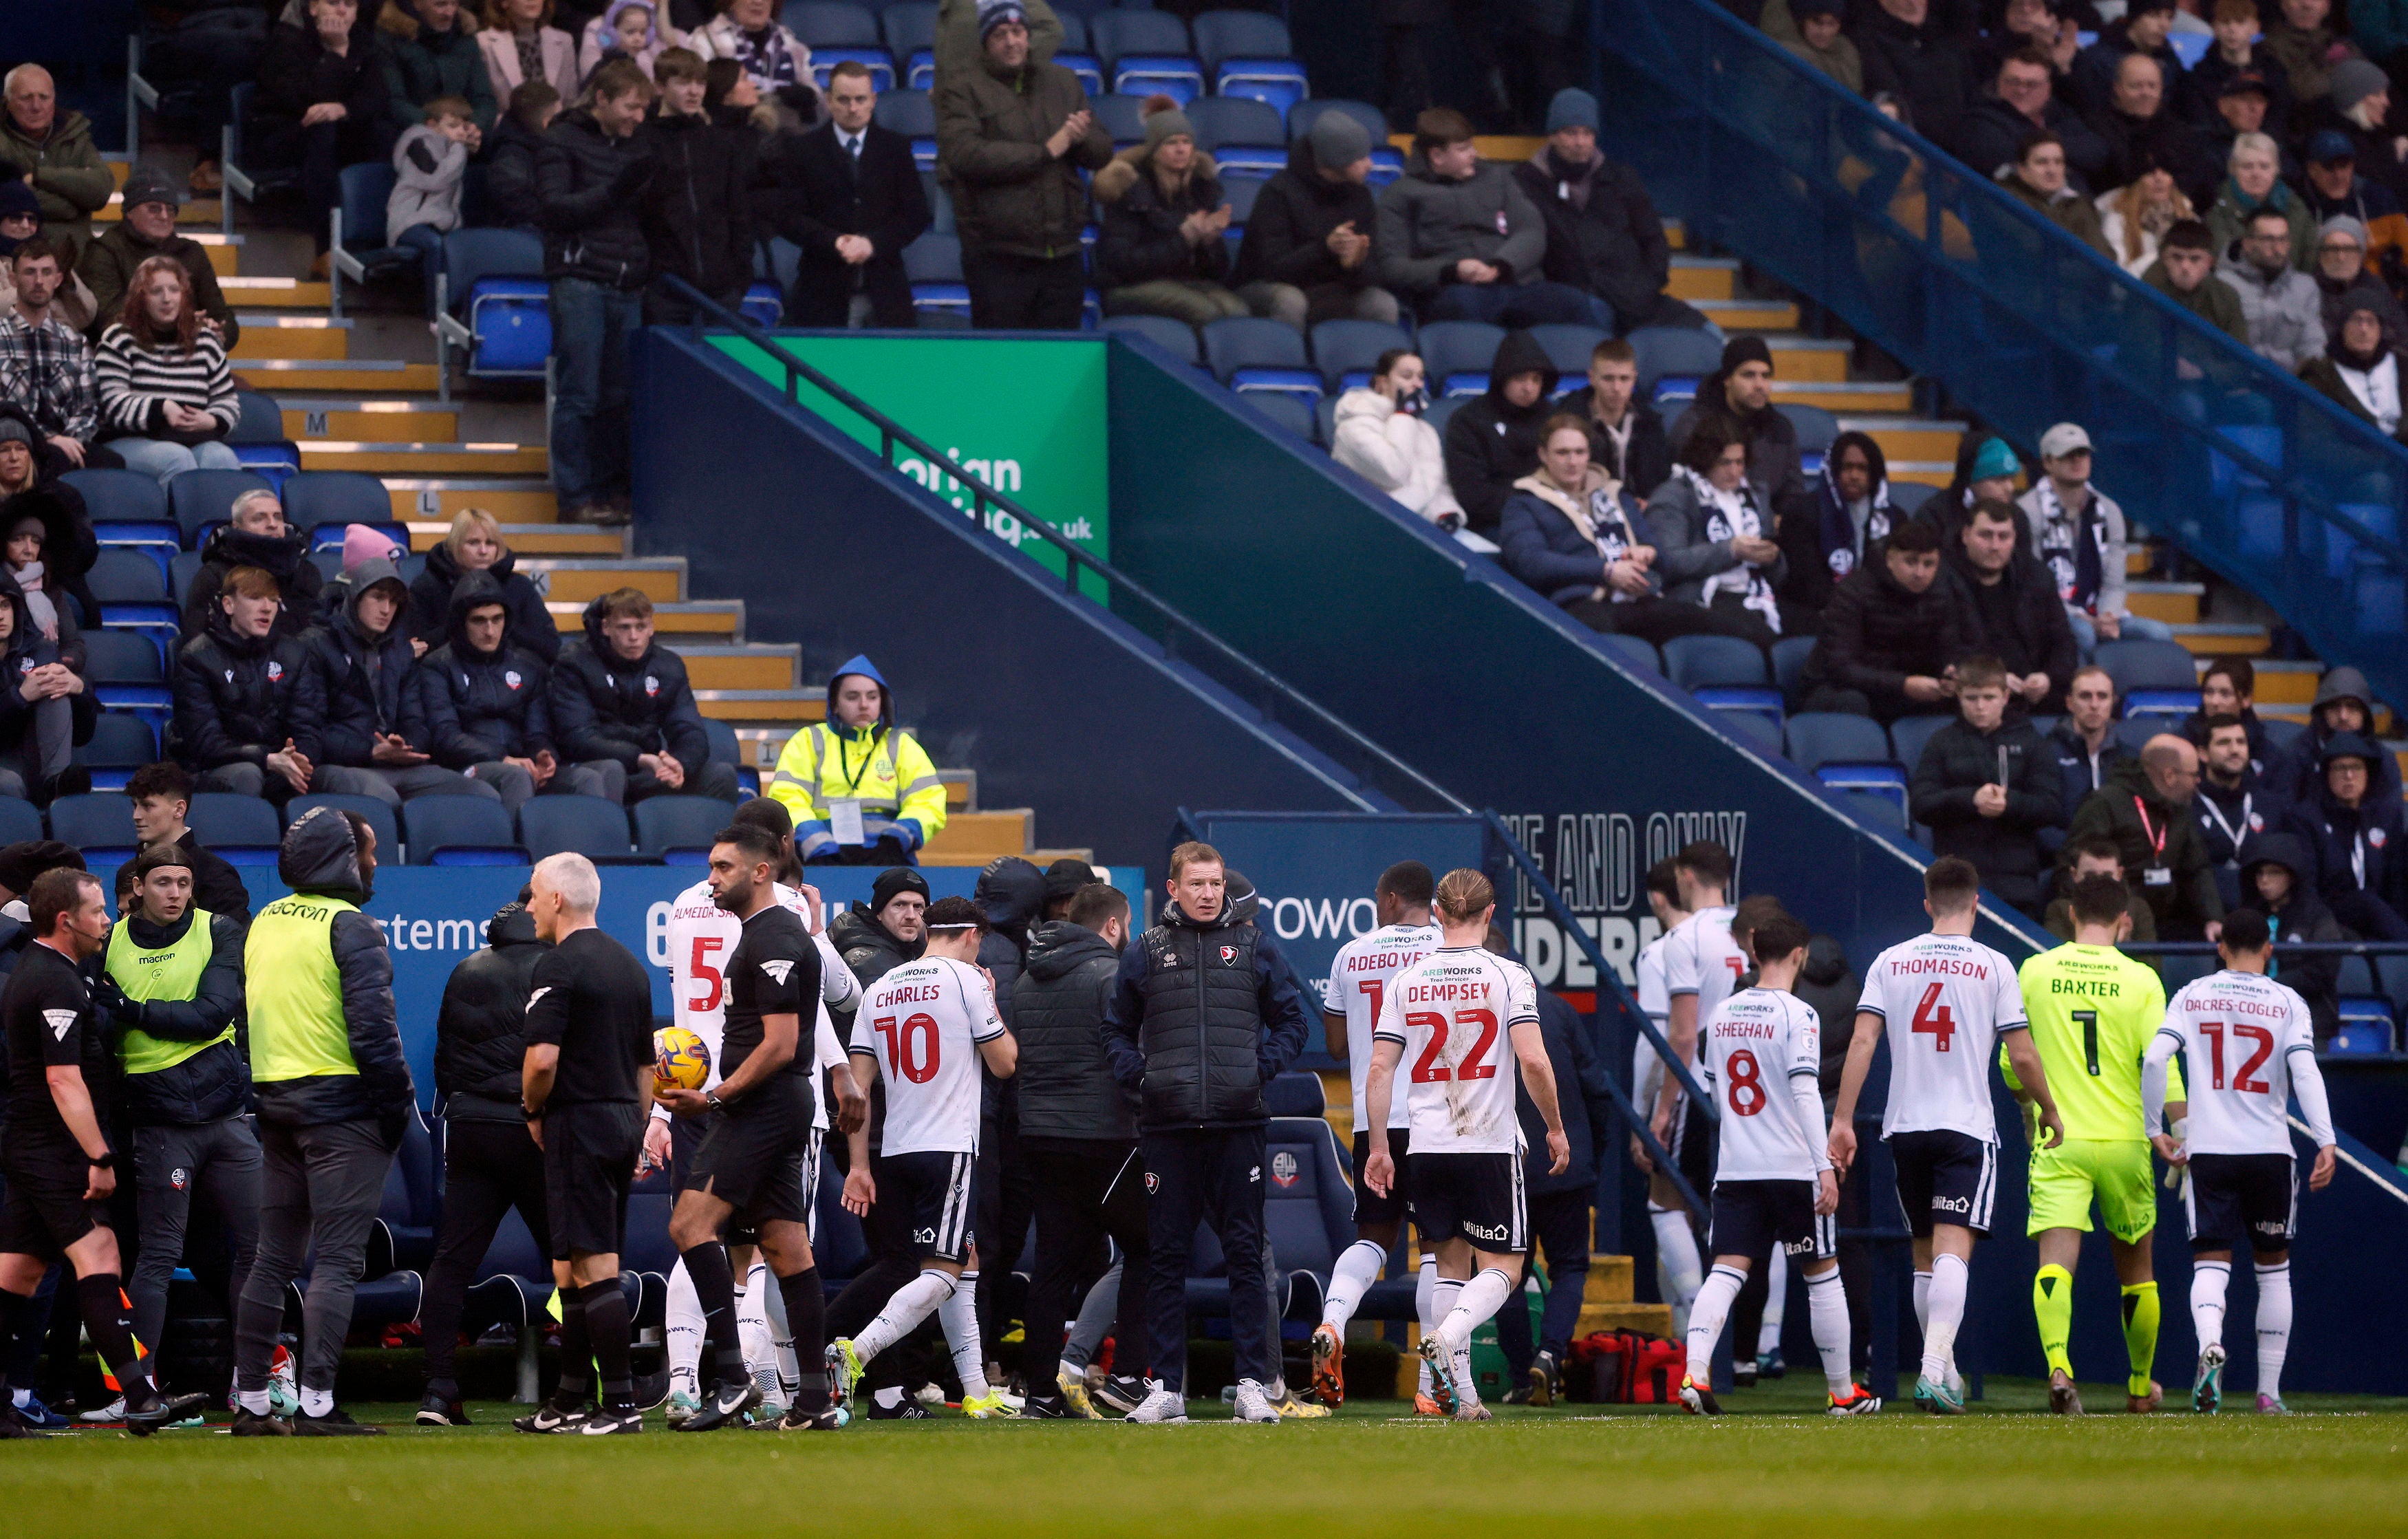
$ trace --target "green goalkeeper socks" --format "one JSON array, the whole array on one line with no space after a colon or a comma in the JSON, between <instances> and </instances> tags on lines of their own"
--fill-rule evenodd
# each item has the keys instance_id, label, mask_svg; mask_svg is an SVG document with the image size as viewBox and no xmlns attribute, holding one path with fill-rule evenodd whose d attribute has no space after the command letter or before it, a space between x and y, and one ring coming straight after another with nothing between
<instances>
[{"instance_id":1,"label":"green goalkeeper socks","mask_svg":"<svg viewBox=\"0 0 2408 1539\"><path fill-rule=\"evenodd\" d=\"M2131 1369L2127 1391L2134 1397L2148 1396L2160 1320L2160 1302L2157 1285L2153 1281L2123 1287L2121 1302L2124 1330Z\"/></svg>"},{"instance_id":2,"label":"green goalkeeper socks","mask_svg":"<svg viewBox=\"0 0 2408 1539\"><path fill-rule=\"evenodd\" d=\"M2071 1272L2061 1266L2046 1265L2039 1269L2033 1287L2033 1304L2042 1343L2048 1366L2053 1371L2072 1374L2068 1349L2072 1310ZM2154 1345L2156 1314L2154 1295L2151 1301L2151 1341Z\"/></svg>"}]
</instances>

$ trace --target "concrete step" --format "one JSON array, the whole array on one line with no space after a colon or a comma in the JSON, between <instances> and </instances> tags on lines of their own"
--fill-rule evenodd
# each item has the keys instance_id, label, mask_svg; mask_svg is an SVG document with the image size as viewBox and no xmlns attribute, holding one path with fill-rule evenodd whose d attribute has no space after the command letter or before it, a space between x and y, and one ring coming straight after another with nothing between
<instances>
[{"instance_id":1,"label":"concrete step","mask_svg":"<svg viewBox=\"0 0 2408 1539\"><path fill-rule=\"evenodd\" d=\"M1763 338L1772 353L1775 380L1791 384L1813 382L1842 383L1848 380L1853 349L1848 341L1796 336L1774 335Z\"/></svg>"},{"instance_id":2,"label":"concrete step","mask_svg":"<svg viewBox=\"0 0 2408 1539\"><path fill-rule=\"evenodd\" d=\"M459 410L430 401L374 400L356 398L280 398L285 434L297 442L329 439L383 443L448 442L459 437Z\"/></svg>"},{"instance_id":3,"label":"concrete step","mask_svg":"<svg viewBox=\"0 0 2408 1539\"><path fill-rule=\"evenodd\" d=\"M220 285L231 304L253 308L324 309L332 303L328 282L280 277L228 277L221 275Z\"/></svg>"},{"instance_id":4,"label":"concrete step","mask_svg":"<svg viewBox=\"0 0 2408 1539\"><path fill-rule=\"evenodd\" d=\"M2271 642L2266 627L2258 626L2229 624L2195 623L2173 625L2174 640L2197 656L2233 655L2255 656L2262 653Z\"/></svg>"},{"instance_id":5,"label":"concrete step","mask_svg":"<svg viewBox=\"0 0 2408 1539\"><path fill-rule=\"evenodd\" d=\"M465 508L477 507L492 513L504 525L553 523L557 521L557 496L549 484L539 481L439 477L414 478L387 476L382 478L389 491L397 522L447 522Z\"/></svg>"},{"instance_id":6,"label":"concrete step","mask_svg":"<svg viewBox=\"0 0 2408 1539\"><path fill-rule=\"evenodd\" d=\"M2171 625L2189 625L2198 623L2205 590L2204 583L2140 582L2130 582L2126 584L2129 608L2134 614L2165 622Z\"/></svg>"},{"instance_id":7,"label":"concrete step","mask_svg":"<svg viewBox=\"0 0 2408 1539\"><path fill-rule=\"evenodd\" d=\"M686 601L687 567L682 556L597 558L579 556L554 557L521 555L515 568L531 576L541 572L549 576L548 601L572 603L580 607L600 596L630 586L645 593L656 605Z\"/></svg>"},{"instance_id":8,"label":"concrete step","mask_svg":"<svg viewBox=\"0 0 2408 1539\"><path fill-rule=\"evenodd\" d=\"M438 383L436 365L407 363L396 360L259 359L236 360L236 374L248 380L251 387L274 396L363 393L433 394Z\"/></svg>"},{"instance_id":9,"label":"concrete step","mask_svg":"<svg viewBox=\"0 0 2408 1539\"><path fill-rule=\"evenodd\" d=\"M766 724L775 722L808 725L824 718L824 691L816 689L785 689L781 690L695 690L695 697L701 715L733 723ZM1023 845L1003 853L1019 853Z\"/></svg>"},{"instance_id":10,"label":"concrete step","mask_svg":"<svg viewBox=\"0 0 2408 1539\"><path fill-rule=\"evenodd\" d=\"M741 600L703 600L683 602L654 603L655 630L670 638L692 638L731 641L741 637L743 626L743 606ZM575 634L581 626L586 602L548 598L547 607L563 634ZM681 654L689 649L680 644Z\"/></svg>"},{"instance_id":11,"label":"concrete step","mask_svg":"<svg viewBox=\"0 0 2408 1539\"><path fill-rule=\"evenodd\" d=\"M1573 1340L1579 1340L1597 1331L1628 1329L1661 1338L1671 1336L1672 1318L1670 1306L1663 1303L1625 1302L1600 1305L1584 1305L1575 1327Z\"/></svg>"},{"instance_id":12,"label":"concrete step","mask_svg":"<svg viewBox=\"0 0 2408 1539\"><path fill-rule=\"evenodd\" d=\"M1952 482L1955 468L1953 459L1912 461L1890 458L1887 467L1889 478L1893 482L1911 482L1944 489Z\"/></svg>"},{"instance_id":13,"label":"concrete step","mask_svg":"<svg viewBox=\"0 0 2408 1539\"><path fill-rule=\"evenodd\" d=\"M696 642L680 644L674 649L686 664L691 683L697 689L752 690L782 690L796 687L798 666L798 648L791 644Z\"/></svg>"},{"instance_id":14,"label":"concrete step","mask_svg":"<svg viewBox=\"0 0 2408 1539\"><path fill-rule=\"evenodd\" d=\"M243 328L231 357L238 369L254 360L281 359L348 360L351 323L323 316L280 313L237 313Z\"/></svg>"},{"instance_id":15,"label":"concrete step","mask_svg":"<svg viewBox=\"0 0 2408 1539\"><path fill-rule=\"evenodd\" d=\"M2319 661L2277 661L2254 659L2256 709L2263 715L2272 706L2298 706L2303 710L2311 704L2325 666Z\"/></svg>"},{"instance_id":16,"label":"concrete step","mask_svg":"<svg viewBox=\"0 0 2408 1539\"><path fill-rule=\"evenodd\" d=\"M960 813L949 816L945 826L919 854L920 864L930 866L981 867L1004 855L1025 855L1032 843L1034 813L1030 809Z\"/></svg>"},{"instance_id":17,"label":"concrete step","mask_svg":"<svg viewBox=\"0 0 2408 1539\"><path fill-rule=\"evenodd\" d=\"M1728 300L1733 297L1739 266L1737 259L1681 255L1671 258L1666 292L1675 297L1693 302L1698 300Z\"/></svg>"},{"instance_id":18,"label":"concrete step","mask_svg":"<svg viewBox=\"0 0 2408 1539\"><path fill-rule=\"evenodd\" d=\"M221 280L222 288L224 280L238 275L240 268L240 249L238 244L230 242L221 235L201 242L214 275Z\"/></svg>"},{"instance_id":19,"label":"concrete step","mask_svg":"<svg viewBox=\"0 0 2408 1539\"><path fill-rule=\"evenodd\" d=\"M1907 382L1850 382L1786 381L1776 377L1772 389L1774 402L1815 406L1842 414L1904 414L1913 410L1912 388Z\"/></svg>"},{"instance_id":20,"label":"concrete step","mask_svg":"<svg viewBox=\"0 0 2408 1539\"><path fill-rule=\"evenodd\" d=\"M1737 331L1766 332L1794 330L1799 322L1796 306L1787 302L1747 299L1690 299L1689 303L1727 332Z\"/></svg>"},{"instance_id":21,"label":"concrete step","mask_svg":"<svg viewBox=\"0 0 2408 1539\"><path fill-rule=\"evenodd\" d=\"M341 469L380 475L390 472L409 478L452 474L477 476L539 475L550 471L548 450L543 446L499 442L393 442L333 439L301 442L302 467L307 470Z\"/></svg>"},{"instance_id":22,"label":"concrete step","mask_svg":"<svg viewBox=\"0 0 2408 1539\"><path fill-rule=\"evenodd\" d=\"M1584 1307L1631 1303L1635 1296L1635 1270L1633 1259L1628 1256L1592 1253L1583 1295Z\"/></svg>"},{"instance_id":23,"label":"concrete step","mask_svg":"<svg viewBox=\"0 0 2408 1539\"><path fill-rule=\"evenodd\" d=\"M1870 435L1881 448L1895 479L1899 463L1944 462L1952 466L1956 446L1963 431L1963 424L1893 413L1879 415L1842 415L1839 421L1840 429L1860 431Z\"/></svg>"},{"instance_id":24,"label":"concrete step","mask_svg":"<svg viewBox=\"0 0 2408 1539\"><path fill-rule=\"evenodd\" d=\"M766 776L773 770L794 728L791 725L766 725L736 727L735 731L744 756L741 763L757 769ZM939 770L940 778L949 772Z\"/></svg>"},{"instance_id":25,"label":"concrete step","mask_svg":"<svg viewBox=\"0 0 2408 1539\"><path fill-rule=\"evenodd\" d=\"M626 529L588 525L552 523L516 525L505 523L500 526L504 541L521 557L554 555L625 556ZM450 523L412 522L408 525L413 552L425 553L450 536Z\"/></svg>"},{"instance_id":26,"label":"concrete step","mask_svg":"<svg viewBox=\"0 0 2408 1539\"><path fill-rule=\"evenodd\" d=\"M1684 223L1676 218L1662 218L1660 223L1667 243L1675 251L1684 251L1688 244Z\"/></svg>"}]
</instances>

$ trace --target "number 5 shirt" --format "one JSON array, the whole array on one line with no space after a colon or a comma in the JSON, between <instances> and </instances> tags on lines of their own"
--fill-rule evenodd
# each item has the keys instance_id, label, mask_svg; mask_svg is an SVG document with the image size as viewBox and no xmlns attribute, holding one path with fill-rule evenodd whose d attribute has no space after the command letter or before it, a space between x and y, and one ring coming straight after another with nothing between
<instances>
[{"instance_id":1,"label":"number 5 shirt","mask_svg":"<svg viewBox=\"0 0 2408 1539\"><path fill-rule=\"evenodd\" d=\"M1412 1154L1517 1154L1523 1146L1516 1105L1516 1062L1509 1039L1513 1025L1538 1022L1536 982L1523 965L1474 946L1442 947L1398 972L1389 983L1375 1036L1402 1046L1397 1082L1408 1104Z\"/></svg>"},{"instance_id":2,"label":"number 5 shirt","mask_svg":"<svg viewBox=\"0 0 2408 1539\"><path fill-rule=\"evenodd\" d=\"M2308 1009L2297 992L2265 975L2226 971L2189 983L2172 1000L2147 1051L2144 1073L2154 1081L2157 1067L2181 1052L2187 1065L2187 1149L2196 1154L2291 1156L2293 1149L2286 1106L2295 1089L2317 1147L2334 1143L2329 1104L2315 1057L2313 1027ZM2168 1096L2162 1084L2151 1084L2159 1109Z\"/></svg>"},{"instance_id":3,"label":"number 5 shirt","mask_svg":"<svg viewBox=\"0 0 2408 1539\"><path fill-rule=\"evenodd\" d=\"M2068 1141L2128 1142L2145 1141L2140 1078L2142 1059L2163 1017L2166 1000L2158 973L2112 947L2069 943L2028 959L2020 971L2021 992L2032 1033ZM2182 1099L2178 1082L2170 1094Z\"/></svg>"},{"instance_id":4,"label":"number 5 shirt","mask_svg":"<svg viewBox=\"0 0 2408 1539\"><path fill-rule=\"evenodd\" d=\"M2001 1034L2028 1028L2015 969L2001 954L1967 937L1932 933L1883 951L1869 972L1856 1010L1882 1017L1891 1056L1890 1086L1883 1121L1883 1137L1903 1132L1955 1129L1990 1144L1998 1142L1988 1080L1988 1064Z\"/></svg>"},{"instance_id":5,"label":"number 5 shirt","mask_svg":"<svg viewBox=\"0 0 2408 1539\"><path fill-rule=\"evenodd\" d=\"M886 1107L882 1151L887 1157L920 1152L975 1153L980 1128L982 1082L978 1046L1004 1033L992 992L979 970L950 958L926 956L890 971L867 990L854 1022L851 1053L873 1057L886 1081Z\"/></svg>"},{"instance_id":6,"label":"number 5 shirt","mask_svg":"<svg viewBox=\"0 0 2408 1539\"><path fill-rule=\"evenodd\" d=\"M1813 1008L1788 992L1757 987L1737 993L1716 1007L1700 1029L1698 1062L1705 1086L1722 1106L1716 1181L1813 1180L1828 1163L1819 1095L1820 1019Z\"/></svg>"}]
</instances>

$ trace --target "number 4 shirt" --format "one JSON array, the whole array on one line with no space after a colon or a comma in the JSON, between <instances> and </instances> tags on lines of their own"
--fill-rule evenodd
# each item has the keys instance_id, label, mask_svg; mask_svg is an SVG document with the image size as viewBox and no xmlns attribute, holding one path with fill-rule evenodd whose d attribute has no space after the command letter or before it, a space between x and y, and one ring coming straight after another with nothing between
<instances>
[{"instance_id":1,"label":"number 4 shirt","mask_svg":"<svg viewBox=\"0 0 2408 1539\"><path fill-rule=\"evenodd\" d=\"M1523 1146L1516 1107L1517 1065L1509 1039L1513 1025L1538 1022L1536 982L1523 965L1473 946L1440 948L1395 975L1387 989L1375 1036L1402 1045L1397 1083L1408 1104L1412 1154L1516 1154Z\"/></svg>"},{"instance_id":2,"label":"number 4 shirt","mask_svg":"<svg viewBox=\"0 0 2408 1539\"><path fill-rule=\"evenodd\" d=\"M1705 1086L1722 1105L1716 1180L1813 1180L1828 1163L1819 1091L1820 1019L1813 1008L1788 992L1756 987L1735 994L1715 1008L1700 1030L1698 1060Z\"/></svg>"},{"instance_id":3,"label":"number 4 shirt","mask_svg":"<svg viewBox=\"0 0 2408 1539\"><path fill-rule=\"evenodd\" d=\"M2312 1020L2302 999L2289 987L2261 974L2226 971L2194 981L2176 993L2147 1052L2150 1062L2163 1061L2179 1050L2187 1065L2187 1148L2195 1154L2289 1156L2293 1149L2286 1107L2295 1088L2318 1147L2333 1142L2327 1100L2315 1063Z\"/></svg>"},{"instance_id":4,"label":"number 4 shirt","mask_svg":"<svg viewBox=\"0 0 2408 1539\"><path fill-rule=\"evenodd\" d=\"M887 1085L882 1152L886 1157L920 1152L975 1153L980 1128L982 1081L978 1046L1004 1033L992 991L979 970L946 957L924 957L892 970L868 989L855 1019L851 1052L873 1057Z\"/></svg>"},{"instance_id":5,"label":"number 4 shirt","mask_svg":"<svg viewBox=\"0 0 2408 1539\"><path fill-rule=\"evenodd\" d=\"M1883 951L1869 972L1857 1009L1883 1018L1891 1057L1890 1082L1882 1134L1954 1129L1990 1144L1998 1142L1988 1079L1989 1061L2003 1033L2028 1028L2015 969L2001 954L1967 937L1932 933Z\"/></svg>"}]
</instances>

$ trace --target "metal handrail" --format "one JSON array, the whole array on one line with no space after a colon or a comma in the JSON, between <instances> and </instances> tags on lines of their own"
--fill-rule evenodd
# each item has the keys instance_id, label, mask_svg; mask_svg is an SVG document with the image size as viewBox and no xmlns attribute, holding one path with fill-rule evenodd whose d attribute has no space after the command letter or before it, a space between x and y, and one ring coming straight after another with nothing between
<instances>
[{"instance_id":1,"label":"metal handrail","mask_svg":"<svg viewBox=\"0 0 2408 1539\"><path fill-rule=\"evenodd\" d=\"M2358 941L2345 942L2276 942L2269 948L2276 954L2305 956L2408 956L2408 942ZM2220 954L2215 942L2118 942L2114 949L2132 956L2194 956Z\"/></svg>"},{"instance_id":2,"label":"metal handrail","mask_svg":"<svg viewBox=\"0 0 2408 1539\"><path fill-rule=\"evenodd\" d=\"M1357 773L1373 764L1450 812L1470 815L1469 805L1123 572L1060 534L1052 525L797 355L763 326L718 303L674 275L665 275L669 288L693 308L692 333L698 343L704 335L706 314L770 354L785 369L785 397L800 405L798 383L805 381L874 425L881 432L880 459L891 467L895 445L901 444L970 491L970 522L983 530L989 507L1010 515L1064 556L1066 590L1077 595L1082 567L1138 601L1166 626L1165 652L1177 658L1176 636L1183 635L1260 688L1267 697L1254 702L1267 721L1279 719L1273 699L1338 736L1358 757Z\"/></svg>"}]
</instances>

